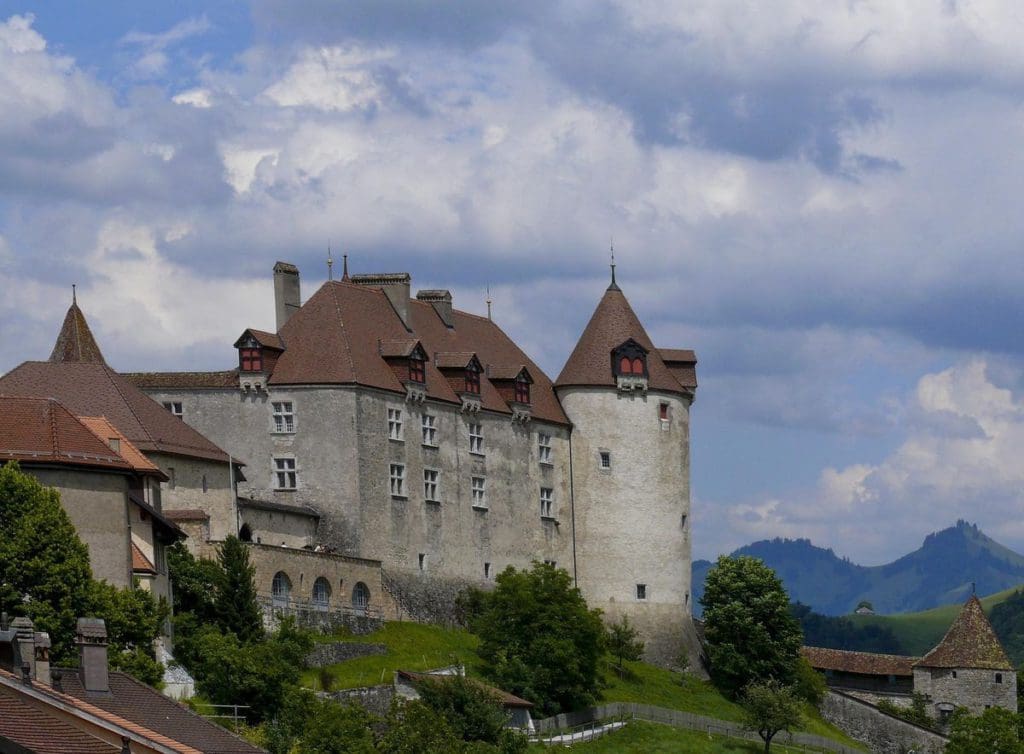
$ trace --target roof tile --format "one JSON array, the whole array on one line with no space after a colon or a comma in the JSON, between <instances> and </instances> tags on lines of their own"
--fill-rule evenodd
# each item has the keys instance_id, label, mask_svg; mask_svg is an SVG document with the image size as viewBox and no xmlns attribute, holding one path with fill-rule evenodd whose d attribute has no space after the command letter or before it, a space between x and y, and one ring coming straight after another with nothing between
<instances>
[{"instance_id":1,"label":"roof tile","mask_svg":"<svg viewBox=\"0 0 1024 754\"><path fill-rule=\"evenodd\" d=\"M867 675L878 675L913 676L913 665L918 659L917 657L849 651L825 648L804 646L800 652L815 670L826 670Z\"/></svg>"},{"instance_id":2,"label":"roof tile","mask_svg":"<svg viewBox=\"0 0 1024 754\"><path fill-rule=\"evenodd\" d=\"M939 644L915 664L919 667L956 668L972 668L1002 670L1012 670L1013 667L984 612L982 605L976 596L972 596L965 604Z\"/></svg>"}]
</instances>

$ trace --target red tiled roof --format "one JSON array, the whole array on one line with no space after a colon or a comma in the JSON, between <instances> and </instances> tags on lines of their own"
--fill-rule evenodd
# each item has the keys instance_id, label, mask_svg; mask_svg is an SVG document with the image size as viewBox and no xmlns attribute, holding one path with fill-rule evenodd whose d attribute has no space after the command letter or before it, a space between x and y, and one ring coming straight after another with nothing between
<instances>
[{"instance_id":1,"label":"red tiled roof","mask_svg":"<svg viewBox=\"0 0 1024 754\"><path fill-rule=\"evenodd\" d=\"M449 328L439 319L430 303L410 298L408 308L410 328L406 328L381 288L335 281L326 283L287 321L280 334L287 347L278 360L269 381L271 385L308 384L359 384L404 394L405 388L380 354L380 343L418 339L427 352L426 372L428 397L454 403L461 402L433 361L434 353L475 353L482 363L525 365L533 377L532 416L537 419L566 424L567 420L555 396L550 380L495 323L485 318L453 310L453 327ZM481 378L481 408L507 414L512 412L496 389L486 378Z\"/></svg>"},{"instance_id":2,"label":"red tiled roof","mask_svg":"<svg viewBox=\"0 0 1024 754\"><path fill-rule=\"evenodd\" d=\"M133 721L162 736L207 754L259 754L263 751L161 694L121 672L111 671L109 677L111 694L87 694L75 670L63 670L62 685L65 694L99 708L109 714Z\"/></svg>"},{"instance_id":3,"label":"red tiled roof","mask_svg":"<svg viewBox=\"0 0 1024 754\"><path fill-rule=\"evenodd\" d=\"M31 396L18 396L0 395L0 459L21 461L28 463L59 463L131 471L131 464L94 433L90 428L56 400ZM0 391L5 386L0 382Z\"/></svg>"},{"instance_id":4,"label":"red tiled roof","mask_svg":"<svg viewBox=\"0 0 1024 754\"><path fill-rule=\"evenodd\" d=\"M88 416L103 415L138 448L145 452L152 451L226 462L229 455L183 421L177 418L108 366L100 363L50 362L25 362L0 378L0 393L53 397L74 413Z\"/></svg>"},{"instance_id":5,"label":"red tiled roof","mask_svg":"<svg viewBox=\"0 0 1024 754\"><path fill-rule=\"evenodd\" d=\"M237 369L231 370L211 372L129 373L122 373L123 377L134 385L140 388L164 388L168 389L185 388L239 388L239 374Z\"/></svg>"},{"instance_id":6,"label":"red tiled roof","mask_svg":"<svg viewBox=\"0 0 1024 754\"><path fill-rule=\"evenodd\" d=\"M284 345L281 339L276 333L272 333L265 331L249 328L245 331L250 333L257 341L262 346L278 350L284 350Z\"/></svg>"},{"instance_id":7,"label":"red tiled roof","mask_svg":"<svg viewBox=\"0 0 1024 754\"><path fill-rule=\"evenodd\" d=\"M980 602L976 596L972 596L965 604L939 644L915 664L919 667L956 668L972 668L1002 670L1014 670L986 615Z\"/></svg>"},{"instance_id":8,"label":"red tiled roof","mask_svg":"<svg viewBox=\"0 0 1024 754\"><path fill-rule=\"evenodd\" d=\"M209 520L210 516L207 512L201 509L175 509L169 510L165 509L162 512L165 517L172 521L202 521Z\"/></svg>"},{"instance_id":9,"label":"red tiled roof","mask_svg":"<svg viewBox=\"0 0 1024 754\"><path fill-rule=\"evenodd\" d=\"M475 679L467 678L468 682L488 692L502 703L505 707L518 707L533 708L533 703L492 686L483 683ZM445 675L396 670L399 676L413 683L426 682L442 683L455 677L451 675Z\"/></svg>"},{"instance_id":10,"label":"red tiled roof","mask_svg":"<svg viewBox=\"0 0 1024 754\"><path fill-rule=\"evenodd\" d=\"M475 357L475 353L471 352L438 352L434 354L435 365L440 369L466 369Z\"/></svg>"},{"instance_id":11,"label":"red tiled roof","mask_svg":"<svg viewBox=\"0 0 1024 754\"><path fill-rule=\"evenodd\" d=\"M54 714L48 714L46 710L30 705L12 690L0 686L0 749L4 740L12 742L35 754L67 754L72 751L78 754L117 754L121 748L101 741Z\"/></svg>"},{"instance_id":12,"label":"red tiled roof","mask_svg":"<svg viewBox=\"0 0 1024 754\"><path fill-rule=\"evenodd\" d=\"M119 446L118 454L129 463L133 470L139 473L158 476L165 480L167 479L166 475L153 463L104 417L78 417L80 421L102 441L109 446L109 441L117 438Z\"/></svg>"},{"instance_id":13,"label":"red tiled roof","mask_svg":"<svg viewBox=\"0 0 1024 754\"><path fill-rule=\"evenodd\" d=\"M915 657L859 652L806 646L801 648L801 653L815 670L826 670L866 675L895 676L913 676L913 664L919 659Z\"/></svg>"},{"instance_id":14,"label":"red tiled roof","mask_svg":"<svg viewBox=\"0 0 1024 754\"><path fill-rule=\"evenodd\" d=\"M631 338L647 350L648 389L688 394L692 391L686 389L666 365L659 350L655 348L642 324L619 287L613 283L604 294L555 383L556 387L571 386L615 386L616 380L611 368L611 354L614 349Z\"/></svg>"},{"instance_id":15,"label":"red tiled roof","mask_svg":"<svg viewBox=\"0 0 1024 754\"><path fill-rule=\"evenodd\" d=\"M405 339L383 340L379 341L378 349L381 356L387 358L399 358L408 357L413 354L420 342L414 338L407 338Z\"/></svg>"},{"instance_id":16,"label":"red tiled roof","mask_svg":"<svg viewBox=\"0 0 1024 754\"><path fill-rule=\"evenodd\" d=\"M525 369L527 378L533 378L529 375L529 371L523 364L505 365L498 365L488 364L485 371L488 378L492 380L516 380Z\"/></svg>"},{"instance_id":17,"label":"red tiled roof","mask_svg":"<svg viewBox=\"0 0 1024 754\"><path fill-rule=\"evenodd\" d=\"M49 360L56 363L66 362L106 364L103 357L85 318L77 303L73 302L68 310Z\"/></svg>"},{"instance_id":18,"label":"red tiled roof","mask_svg":"<svg viewBox=\"0 0 1024 754\"><path fill-rule=\"evenodd\" d=\"M138 572L156 574L156 566L150 561L136 544L132 541L131 545L132 555L132 568L133 572Z\"/></svg>"}]
</instances>

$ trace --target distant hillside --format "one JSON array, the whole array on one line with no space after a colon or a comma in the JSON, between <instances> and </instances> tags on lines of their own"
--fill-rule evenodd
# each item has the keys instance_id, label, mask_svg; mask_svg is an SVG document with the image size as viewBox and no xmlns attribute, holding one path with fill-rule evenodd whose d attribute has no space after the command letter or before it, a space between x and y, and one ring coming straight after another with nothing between
<instances>
[{"instance_id":1,"label":"distant hillside","mask_svg":"<svg viewBox=\"0 0 1024 754\"><path fill-rule=\"evenodd\" d=\"M937 606L962 603L971 593L973 581L978 594L992 594L1024 583L1024 557L989 538L973 524L960 520L953 527L928 535L919 549L887 565L866 567L838 557L832 550L816 547L807 539L794 540L776 539L757 542L734 551L733 555L750 555L761 559L780 576L792 601L798 601L825 615L850 614L861 600L868 600L879 615L926 610ZM699 611L705 576L713 563L697 560L693 565L693 595L695 610Z\"/></svg>"}]
</instances>

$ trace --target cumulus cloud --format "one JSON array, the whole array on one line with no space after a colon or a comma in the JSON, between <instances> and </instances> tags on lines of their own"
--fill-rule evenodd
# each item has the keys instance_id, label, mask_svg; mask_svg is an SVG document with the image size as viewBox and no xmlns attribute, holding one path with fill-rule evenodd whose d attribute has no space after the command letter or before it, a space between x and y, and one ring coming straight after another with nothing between
<instances>
[{"instance_id":1,"label":"cumulus cloud","mask_svg":"<svg viewBox=\"0 0 1024 754\"><path fill-rule=\"evenodd\" d=\"M205 15L181 21L165 31L156 33L132 31L124 35L120 41L122 45L130 46L138 50L137 55L130 67L130 71L136 78L146 80L155 78L165 73L171 60L169 49L190 38L202 35L210 30L211 25Z\"/></svg>"}]
</instances>

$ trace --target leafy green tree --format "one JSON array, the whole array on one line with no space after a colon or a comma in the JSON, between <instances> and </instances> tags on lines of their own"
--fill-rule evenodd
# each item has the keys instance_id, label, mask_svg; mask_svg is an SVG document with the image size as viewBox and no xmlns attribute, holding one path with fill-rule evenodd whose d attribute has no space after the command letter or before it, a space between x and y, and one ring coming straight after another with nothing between
<instances>
[{"instance_id":1,"label":"leafy green tree","mask_svg":"<svg viewBox=\"0 0 1024 754\"><path fill-rule=\"evenodd\" d=\"M753 682L745 688L739 698L743 711L745 727L758 733L764 742L764 753L768 754L773 738L780 732L801 726L802 719L800 701L789 687L782 686L775 681Z\"/></svg>"},{"instance_id":2,"label":"leafy green tree","mask_svg":"<svg viewBox=\"0 0 1024 754\"><path fill-rule=\"evenodd\" d=\"M93 582L90 599L91 607L89 614L104 618L110 645L108 651L111 667L125 671L142 682L155 686L160 685L163 674L163 666L155 659L154 640L160 634L169 614L169 606L164 599L157 601L149 592L142 589L118 589L105 582Z\"/></svg>"},{"instance_id":3,"label":"leafy green tree","mask_svg":"<svg viewBox=\"0 0 1024 754\"><path fill-rule=\"evenodd\" d=\"M712 680L727 695L735 697L744 686L751 682L777 681L784 686L794 680L802 637L799 625L790 613L788 596L776 574L758 559L747 556L730 557L722 556L708 573L702 603Z\"/></svg>"},{"instance_id":4,"label":"leafy green tree","mask_svg":"<svg viewBox=\"0 0 1024 754\"><path fill-rule=\"evenodd\" d=\"M313 707L313 712L308 722L300 747L301 754L376 754L378 750L374 738L374 726L378 720L362 707L354 704L344 705L329 701L318 701Z\"/></svg>"},{"instance_id":5,"label":"leafy green tree","mask_svg":"<svg viewBox=\"0 0 1024 754\"><path fill-rule=\"evenodd\" d=\"M607 651L617 659L617 666L620 672L624 672L624 664L625 660L636 661L641 659L644 649L644 642L638 638L638 632L630 624L628 617L624 615L620 620L607 625L607 634L605 639Z\"/></svg>"},{"instance_id":6,"label":"leafy green tree","mask_svg":"<svg viewBox=\"0 0 1024 754\"><path fill-rule=\"evenodd\" d=\"M262 617L257 598L255 583L255 568L250 562L247 547L233 535L226 538L218 549L218 563L221 571L217 588L215 611L218 623L223 631L233 633L244 643L263 637Z\"/></svg>"},{"instance_id":7,"label":"leafy green tree","mask_svg":"<svg viewBox=\"0 0 1024 754\"><path fill-rule=\"evenodd\" d=\"M798 657L794 681L792 688L797 697L815 706L819 706L827 692L827 686L823 674L814 669L804 657Z\"/></svg>"},{"instance_id":8,"label":"leafy green tree","mask_svg":"<svg viewBox=\"0 0 1024 754\"><path fill-rule=\"evenodd\" d=\"M527 744L526 737L506 728L509 718L499 699L483 686L460 675L427 680L419 684L418 689L422 701L446 720L456 737L466 742L481 742L495 746L505 754L525 750Z\"/></svg>"},{"instance_id":9,"label":"leafy green tree","mask_svg":"<svg viewBox=\"0 0 1024 754\"><path fill-rule=\"evenodd\" d=\"M590 610L578 589L573 587L568 572L546 564L534 563L531 570L518 570L510 566L497 576L495 590L474 597L476 612L470 619L470 628L481 640L477 651L484 663L484 673L499 687L533 702L539 711L546 714L587 706L596 699L599 661L603 653L604 630L600 610Z\"/></svg>"},{"instance_id":10,"label":"leafy green tree","mask_svg":"<svg viewBox=\"0 0 1024 754\"><path fill-rule=\"evenodd\" d=\"M31 475L21 472L17 463L11 462L0 468L0 604L0 610L32 618L37 630L50 632L53 657L56 663L68 662L74 658L74 635L77 618L89 614L92 579L88 551L60 503L59 492L43 486Z\"/></svg>"},{"instance_id":11,"label":"leafy green tree","mask_svg":"<svg viewBox=\"0 0 1024 754\"><path fill-rule=\"evenodd\" d=\"M397 698L393 703L386 718L382 733L376 741L377 749L381 754L460 754L464 749L464 743L456 735L446 720L427 705L420 701L400 702Z\"/></svg>"},{"instance_id":12,"label":"leafy green tree","mask_svg":"<svg viewBox=\"0 0 1024 754\"><path fill-rule=\"evenodd\" d=\"M984 711L981 715L973 716L962 710L955 712L950 724L949 742L945 749L946 754L1024 754L1024 744L1021 737L1019 716L1005 709L993 707Z\"/></svg>"}]
</instances>

